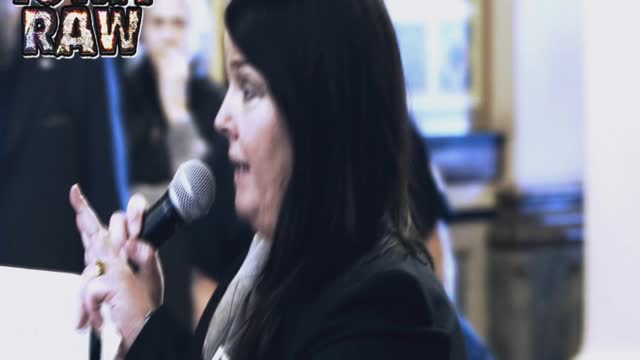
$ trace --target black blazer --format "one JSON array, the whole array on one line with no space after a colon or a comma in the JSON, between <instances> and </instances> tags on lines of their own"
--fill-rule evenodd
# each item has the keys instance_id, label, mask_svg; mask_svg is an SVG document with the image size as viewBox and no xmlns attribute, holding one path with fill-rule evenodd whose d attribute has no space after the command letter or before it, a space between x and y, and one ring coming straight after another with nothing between
<instances>
[{"instance_id":1,"label":"black blazer","mask_svg":"<svg viewBox=\"0 0 640 360\"><path fill-rule=\"evenodd\" d=\"M398 244L359 262L321 292L320 296L307 303L301 303L290 309L271 349L269 359L313 359L317 360L354 359L440 359L462 360L467 358L463 340L455 312L430 267L402 250ZM213 295L193 338L188 332L177 329L170 314L162 307L151 317L141 332L127 355L127 359L201 359L202 346L211 317L229 282L225 282Z\"/></svg>"}]
</instances>

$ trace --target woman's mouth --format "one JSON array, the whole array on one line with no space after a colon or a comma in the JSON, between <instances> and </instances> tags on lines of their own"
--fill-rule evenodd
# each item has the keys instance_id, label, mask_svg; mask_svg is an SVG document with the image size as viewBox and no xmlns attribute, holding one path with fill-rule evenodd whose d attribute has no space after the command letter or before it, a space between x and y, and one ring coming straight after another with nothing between
<instances>
[{"instance_id":1,"label":"woman's mouth","mask_svg":"<svg viewBox=\"0 0 640 360\"><path fill-rule=\"evenodd\" d=\"M234 170L234 180L236 183L249 173L250 167L248 163L239 161L232 161L232 163Z\"/></svg>"},{"instance_id":2,"label":"woman's mouth","mask_svg":"<svg viewBox=\"0 0 640 360\"><path fill-rule=\"evenodd\" d=\"M249 168L249 164L245 162L233 161L232 164L234 168L234 172L248 172L250 167Z\"/></svg>"}]
</instances>

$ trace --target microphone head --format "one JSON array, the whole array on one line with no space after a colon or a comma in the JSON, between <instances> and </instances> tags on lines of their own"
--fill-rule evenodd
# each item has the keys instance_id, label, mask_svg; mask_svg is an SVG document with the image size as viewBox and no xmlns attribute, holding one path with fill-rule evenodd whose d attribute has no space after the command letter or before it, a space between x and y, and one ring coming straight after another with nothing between
<instances>
[{"instance_id":1,"label":"microphone head","mask_svg":"<svg viewBox=\"0 0 640 360\"><path fill-rule=\"evenodd\" d=\"M211 171L206 164L199 160L194 159L183 163L178 169L169 186L169 196L172 203L184 222L189 223L194 221L208 213L215 198L215 180Z\"/></svg>"}]
</instances>

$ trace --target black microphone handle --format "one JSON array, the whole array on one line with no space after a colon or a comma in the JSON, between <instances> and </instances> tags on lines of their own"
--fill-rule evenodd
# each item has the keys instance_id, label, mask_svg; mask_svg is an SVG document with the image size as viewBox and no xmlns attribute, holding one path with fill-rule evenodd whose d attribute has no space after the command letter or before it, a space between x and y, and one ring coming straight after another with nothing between
<instances>
[{"instance_id":1,"label":"black microphone handle","mask_svg":"<svg viewBox=\"0 0 640 360\"><path fill-rule=\"evenodd\" d=\"M164 195L149 209L144 213L143 223L140 238L148 243L157 249L176 232L177 228L181 226L184 222L171 201L168 190Z\"/></svg>"}]
</instances>

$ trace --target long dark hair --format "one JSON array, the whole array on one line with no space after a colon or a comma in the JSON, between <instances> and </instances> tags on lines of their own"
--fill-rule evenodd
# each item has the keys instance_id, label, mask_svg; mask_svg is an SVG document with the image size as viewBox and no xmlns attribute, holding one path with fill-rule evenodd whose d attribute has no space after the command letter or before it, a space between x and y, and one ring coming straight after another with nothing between
<instances>
[{"instance_id":1,"label":"long dark hair","mask_svg":"<svg viewBox=\"0 0 640 360\"><path fill-rule=\"evenodd\" d=\"M409 253L417 256L424 251L411 225L408 196L408 170L410 155L410 127L400 55L394 29L382 0L233 0L228 6L225 18L229 36L250 62L265 76L274 99L283 115L292 143L294 158L291 177L282 202L269 259L251 295L252 307L238 344L232 350L234 360L265 358L288 305L302 300L300 295L311 296L375 246L386 236L393 234Z\"/></svg>"}]
</instances>

